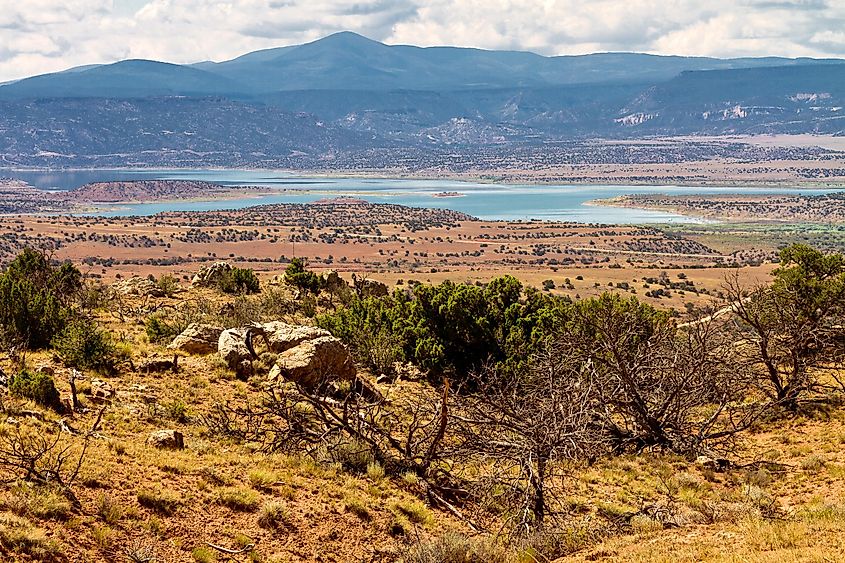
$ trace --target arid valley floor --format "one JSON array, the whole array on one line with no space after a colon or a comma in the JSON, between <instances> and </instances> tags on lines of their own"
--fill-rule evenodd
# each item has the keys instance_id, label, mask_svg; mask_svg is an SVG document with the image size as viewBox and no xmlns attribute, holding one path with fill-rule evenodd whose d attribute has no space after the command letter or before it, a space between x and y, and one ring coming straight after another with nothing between
<instances>
[{"instance_id":1,"label":"arid valley floor","mask_svg":"<svg viewBox=\"0 0 845 563\"><path fill-rule=\"evenodd\" d=\"M667 210L707 221L647 226L480 220L460 212L369 203L353 198L328 199L310 204L273 204L226 211L168 212L150 216L106 217L85 214L100 203L192 199L209 194L222 198L260 193L259 188L228 188L195 182L128 182L90 186L75 194L45 193L13 180L0 182L0 263L7 264L26 248L37 248L58 261L70 260L97 291L96 322L115 338L126 362L109 375L72 370L51 351L4 350L0 355L0 376L24 364L31 370L53 375L64 403L77 391L80 403L62 414L0 394L2 438L15 428L34 428L78 454L83 433L94 425L73 489L75 503L59 493L15 479L0 485L0 557L3 561L114 562L375 562L438 563L422 554L418 546L467 539L478 557L468 562L544 563L550 561L537 546L519 544L506 555L484 546L504 528L494 507L435 505L424 484L411 474L392 475L371 461L353 471L320 453L272 453L211 425L209 416L218 404L259 405L266 396L268 365L243 378L215 353L189 353L150 339L149 317L209 324L228 329L275 321L310 327L316 313L336 310L335 294L320 290L313 299L285 283L285 272L294 256L319 275L336 272L344 282L381 281L389 291L448 280L480 287L506 273L547 294L582 300L610 292L637 299L680 318L726 306L725 286L733 281L750 288L770 282L779 250L795 242L834 252L845 250L845 200L837 195L757 196L635 196L614 199L611 205ZM611 456L573 465L560 484L572 524L556 539L561 561L699 562L839 561L845 559L845 406L825 400L795 416L763 419L732 445L729 470L689 456L653 451ZM742 184L805 182L819 188L845 182L843 160L838 156L815 163L809 157L796 160L809 177L796 172L795 162L652 163L639 168L608 164L579 168L579 182L681 180ZM262 290L254 295L232 295L190 282L201 269L221 261L256 272ZM417 370L389 381L359 365L359 374L392 406L425 392L432 405L439 399ZM530 173L501 168L492 173L466 172L474 178L543 181L573 179L562 168ZM184 436L184 447L162 450L149 445L150 434L165 427ZM154 286L169 275L175 285L162 293ZM819 151L842 152L840 139Z\"/></svg>"}]
</instances>

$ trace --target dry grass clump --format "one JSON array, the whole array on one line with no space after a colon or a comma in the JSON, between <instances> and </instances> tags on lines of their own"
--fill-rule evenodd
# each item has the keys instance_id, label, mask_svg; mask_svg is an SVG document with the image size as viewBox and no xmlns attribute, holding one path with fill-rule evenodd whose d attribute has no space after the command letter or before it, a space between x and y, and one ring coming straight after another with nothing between
<instances>
[{"instance_id":1,"label":"dry grass clump","mask_svg":"<svg viewBox=\"0 0 845 563\"><path fill-rule=\"evenodd\" d=\"M122 518L125 512L122 506L110 496L102 493L98 498L97 503L97 514L102 521L109 525L114 525Z\"/></svg>"},{"instance_id":2,"label":"dry grass clump","mask_svg":"<svg viewBox=\"0 0 845 563\"><path fill-rule=\"evenodd\" d=\"M430 525L433 521L433 517L431 512L425 504L417 500L402 500L393 503L392 508L395 514L403 516L408 519L411 523L421 525Z\"/></svg>"},{"instance_id":3,"label":"dry grass clump","mask_svg":"<svg viewBox=\"0 0 845 563\"><path fill-rule=\"evenodd\" d=\"M449 533L434 538L428 541L420 542L408 547L403 555L403 561L410 563L517 563L518 559L510 551L490 540L478 539L471 539L459 534Z\"/></svg>"},{"instance_id":4,"label":"dry grass clump","mask_svg":"<svg viewBox=\"0 0 845 563\"><path fill-rule=\"evenodd\" d=\"M182 504L181 499L173 494L163 491L157 491L144 489L137 493L137 499L140 505L153 511L168 516L174 514Z\"/></svg>"},{"instance_id":5,"label":"dry grass clump","mask_svg":"<svg viewBox=\"0 0 845 563\"><path fill-rule=\"evenodd\" d=\"M29 516L43 520L53 520L62 521L66 520L71 516L73 509L66 495L56 488L48 486L37 487L25 482L17 482L12 486L10 491L0 499L0 508L6 509L20 516Z\"/></svg>"},{"instance_id":6,"label":"dry grass clump","mask_svg":"<svg viewBox=\"0 0 845 563\"><path fill-rule=\"evenodd\" d=\"M248 479L253 488L264 491L271 489L276 484L279 482L279 476L273 471L265 469L256 469L249 472Z\"/></svg>"},{"instance_id":7,"label":"dry grass clump","mask_svg":"<svg viewBox=\"0 0 845 563\"><path fill-rule=\"evenodd\" d=\"M218 560L216 552L215 552L209 548L202 546L193 549L192 554L193 560L197 563L213 563Z\"/></svg>"},{"instance_id":8,"label":"dry grass clump","mask_svg":"<svg viewBox=\"0 0 845 563\"><path fill-rule=\"evenodd\" d=\"M372 519L372 516L370 510L365 501L354 495L347 495L343 502L345 510L353 514L364 521L368 521Z\"/></svg>"},{"instance_id":9,"label":"dry grass clump","mask_svg":"<svg viewBox=\"0 0 845 563\"><path fill-rule=\"evenodd\" d=\"M37 527L26 519L7 514L0 514L0 554L3 561L7 557L14 562L16 554L26 556L35 561L47 562L58 561L62 559L62 553L58 545L52 540L47 537L43 530Z\"/></svg>"},{"instance_id":10,"label":"dry grass clump","mask_svg":"<svg viewBox=\"0 0 845 563\"><path fill-rule=\"evenodd\" d=\"M228 487L217 490L217 503L235 511L246 512L253 512L258 508L259 502L259 495L254 491L249 489L236 487Z\"/></svg>"},{"instance_id":11,"label":"dry grass clump","mask_svg":"<svg viewBox=\"0 0 845 563\"><path fill-rule=\"evenodd\" d=\"M288 518L288 513L286 505L279 501L270 501L262 506L259 516L258 521L259 526L266 529L276 529L286 525Z\"/></svg>"}]
</instances>

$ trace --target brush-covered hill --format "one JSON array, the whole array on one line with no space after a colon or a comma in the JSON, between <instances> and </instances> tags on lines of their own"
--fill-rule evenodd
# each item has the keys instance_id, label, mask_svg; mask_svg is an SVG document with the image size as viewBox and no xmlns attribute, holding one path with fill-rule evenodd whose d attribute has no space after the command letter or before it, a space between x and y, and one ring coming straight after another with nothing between
<instances>
[{"instance_id":1,"label":"brush-covered hill","mask_svg":"<svg viewBox=\"0 0 845 563\"><path fill-rule=\"evenodd\" d=\"M314 153L317 159L330 160L339 152L359 152L362 167L378 167L380 153L396 154L395 141L412 150L482 146L541 146L546 142L577 138L740 133L842 133L842 60L763 58L722 59L619 53L548 57L532 53L461 48L388 45L351 33L340 33L306 44L258 51L227 61L181 65L133 59L106 65L92 65L0 85L0 127L4 132L0 153L10 165L56 165L43 155L54 153L65 155L65 165L116 164L174 165L162 150L209 152L208 162L199 157L198 165L261 165L267 155L276 166L298 166L284 160L289 148ZM285 115L300 114L332 134L320 136L297 127L274 126ZM182 124L184 106L192 105L196 118ZM109 110L114 106L132 107L133 117ZM141 131L133 126L136 119L147 123ZM223 103L231 119L218 115ZM145 142L126 147L128 138ZM192 137L176 141L172 132Z\"/></svg>"}]
</instances>

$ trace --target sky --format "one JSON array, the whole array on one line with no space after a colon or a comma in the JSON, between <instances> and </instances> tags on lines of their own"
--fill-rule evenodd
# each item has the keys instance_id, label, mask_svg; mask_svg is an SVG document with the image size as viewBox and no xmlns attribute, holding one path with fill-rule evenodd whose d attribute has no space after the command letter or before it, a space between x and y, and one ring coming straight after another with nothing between
<instances>
[{"instance_id":1,"label":"sky","mask_svg":"<svg viewBox=\"0 0 845 563\"><path fill-rule=\"evenodd\" d=\"M845 0L0 0L0 82L92 63L106 63L129 58L144 58L179 63L229 59L252 50L308 42L337 31L350 30L389 44L447 45L526 50L551 55L620 51L725 57L744 56L845 57Z\"/></svg>"}]
</instances>

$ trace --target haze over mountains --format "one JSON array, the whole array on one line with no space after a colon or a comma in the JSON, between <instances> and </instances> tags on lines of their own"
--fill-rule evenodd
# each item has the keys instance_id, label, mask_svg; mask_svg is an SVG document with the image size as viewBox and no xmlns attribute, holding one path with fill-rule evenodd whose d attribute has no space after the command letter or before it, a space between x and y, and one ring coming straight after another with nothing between
<instances>
[{"instance_id":1,"label":"haze over mountains","mask_svg":"<svg viewBox=\"0 0 845 563\"><path fill-rule=\"evenodd\" d=\"M229 61L179 65L138 59L90 66L34 77L0 86L0 152L7 164L60 166L102 163L105 156L111 164L168 164L174 154L190 154L199 165L209 155L209 163L239 165L302 153L313 157L345 151L390 150L396 147L449 147L546 143L576 138L703 134L808 133L842 134L845 129L845 65L842 60L763 58L720 59L619 53L550 57L529 53L442 47L389 46L346 31L305 45L257 51Z\"/></svg>"}]
</instances>

